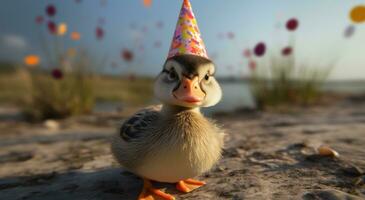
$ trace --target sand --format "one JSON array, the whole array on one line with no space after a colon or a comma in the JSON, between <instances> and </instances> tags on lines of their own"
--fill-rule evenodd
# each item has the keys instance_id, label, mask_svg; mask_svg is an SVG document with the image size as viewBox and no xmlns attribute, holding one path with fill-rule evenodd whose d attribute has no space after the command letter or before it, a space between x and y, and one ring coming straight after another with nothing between
<instances>
[{"instance_id":1,"label":"sand","mask_svg":"<svg viewBox=\"0 0 365 200\"><path fill-rule=\"evenodd\" d=\"M223 114L213 117L226 129L227 135L223 157L211 171L196 179L207 181L207 185L189 194L182 194L176 191L173 185L156 183L155 186L164 188L178 199L196 200L215 199L255 200L266 199L327 199L331 200L344 199L365 199L365 102L345 100L330 106L293 109L291 113L255 112L242 112ZM38 200L79 199L135 200L143 184L139 178L121 169L111 156L109 148L109 138L114 133L116 125L124 118L118 113L100 114L69 119L57 122L59 127L46 126L42 124L29 124L12 115L13 109L1 108L0 113L0 198L5 200L20 199ZM337 158L320 156L315 149L322 144L329 145L341 155Z\"/></svg>"}]
</instances>

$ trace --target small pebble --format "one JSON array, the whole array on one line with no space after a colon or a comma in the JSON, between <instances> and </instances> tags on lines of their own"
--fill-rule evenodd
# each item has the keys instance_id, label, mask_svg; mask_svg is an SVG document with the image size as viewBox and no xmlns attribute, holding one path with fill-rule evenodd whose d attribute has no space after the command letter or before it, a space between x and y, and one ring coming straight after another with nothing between
<instances>
[{"instance_id":1,"label":"small pebble","mask_svg":"<svg viewBox=\"0 0 365 200\"><path fill-rule=\"evenodd\" d=\"M336 157L336 158L339 157L339 153L334 150L328 146L325 146L324 145L320 146L317 150L319 155L323 156Z\"/></svg>"},{"instance_id":2,"label":"small pebble","mask_svg":"<svg viewBox=\"0 0 365 200\"><path fill-rule=\"evenodd\" d=\"M49 129L52 130L58 130L59 128L59 123L57 121L53 120L47 120L44 122L44 126Z\"/></svg>"}]
</instances>

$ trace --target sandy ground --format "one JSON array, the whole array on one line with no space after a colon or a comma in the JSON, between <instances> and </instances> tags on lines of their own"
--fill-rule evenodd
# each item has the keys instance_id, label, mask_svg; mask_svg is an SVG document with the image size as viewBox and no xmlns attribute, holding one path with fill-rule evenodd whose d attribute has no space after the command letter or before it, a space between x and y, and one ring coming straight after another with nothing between
<instances>
[{"instance_id":1,"label":"sandy ground","mask_svg":"<svg viewBox=\"0 0 365 200\"><path fill-rule=\"evenodd\" d=\"M365 199L365 123L365 103L350 101L344 101L335 105L324 108L298 109L290 113L283 114L273 113L233 113L214 117L227 131L226 145L222 159L210 172L197 178L207 182L207 185L189 194L179 194L172 185L156 184L156 186L164 188L179 199L203 200L208 199L245 199L249 200L272 199L327 199L331 200L344 199ZM2 108L0 112L0 200L25 199L33 200L46 199L81 199L135 200L143 184L139 178L119 168L110 153L108 140L115 130L115 125L122 120L119 115L111 114L74 118L60 122L60 128L50 129L41 124L30 124L17 120L16 116L11 115L12 109ZM315 148L322 144L327 144L339 152L340 158L325 157L317 155Z\"/></svg>"}]
</instances>

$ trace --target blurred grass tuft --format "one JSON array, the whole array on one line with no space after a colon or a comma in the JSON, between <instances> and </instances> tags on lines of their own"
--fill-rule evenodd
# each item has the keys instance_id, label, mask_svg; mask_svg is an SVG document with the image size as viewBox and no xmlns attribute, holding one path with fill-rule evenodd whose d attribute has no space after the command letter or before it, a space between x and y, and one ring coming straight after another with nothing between
<instances>
[{"instance_id":1,"label":"blurred grass tuft","mask_svg":"<svg viewBox=\"0 0 365 200\"><path fill-rule=\"evenodd\" d=\"M281 107L285 105L297 105L306 106L315 104L320 102L323 92L322 87L332 70L332 64L327 67L312 66L308 64L296 62L295 55L293 54L288 56L276 55L271 56L269 62L266 66L259 67L251 73L252 84L251 88L258 108L262 110L269 108Z\"/></svg>"},{"instance_id":2,"label":"blurred grass tuft","mask_svg":"<svg viewBox=\"0 0 365 200\"><path fill-rule=\"evenodd\" d=\"M96 102L104 101L107 102L121 102L125 105L139 106L151 102L153 97L153 79L147 78L138 78L132 82L125 77L121 77L111 76L73 73L69 72L64 74L64 78L60 80L56 80L50 76L50 72L44 71L40 71L36 73L31 73L27 70L21 68L13 72L0 73L0 103L3 104L21 106L26 116L29 120L39 120L51 118L62 118L70 116L88 113L92 111Z\"/></svg>"}]
</instances>

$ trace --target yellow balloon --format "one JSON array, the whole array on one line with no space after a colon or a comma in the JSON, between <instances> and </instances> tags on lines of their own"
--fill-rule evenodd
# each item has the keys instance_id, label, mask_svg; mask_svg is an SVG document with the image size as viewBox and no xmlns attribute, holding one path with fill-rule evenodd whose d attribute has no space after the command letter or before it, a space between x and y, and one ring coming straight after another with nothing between
<instances>
[{"instance_id":1,"label":"yellow balloon","mask_svg":"<svg viewBox=\"0 0 365 200\"><path fill-rule=\"evenodd\" d=\"M62 36L66 34L67 32L67 24L65 23L61 23L58 25L57 34L60 36Z\"/></svg>"},{"instance_id":2,"label":"yellow balloon","mask_svg":"<svg viewBox=\"0 0 365 200\"><path fill-rule=\"evenodd\" d=\"M351 20L355 23L361 23L365 22L365 5L359 5L355 7L351 10L350 16Z\"/></svg>"}]
</instances>

